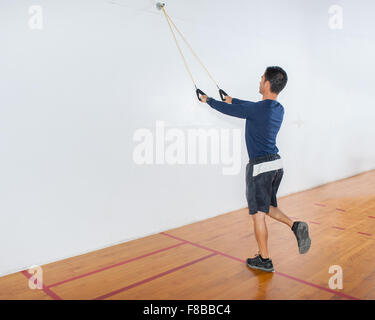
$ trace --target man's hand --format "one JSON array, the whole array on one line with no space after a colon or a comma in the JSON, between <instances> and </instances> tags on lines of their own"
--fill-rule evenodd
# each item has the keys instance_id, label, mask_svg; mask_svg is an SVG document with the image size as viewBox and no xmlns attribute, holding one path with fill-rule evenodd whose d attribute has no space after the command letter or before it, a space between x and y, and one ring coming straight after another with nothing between
<instances>
[{"instance_id":1,"label":"man's hand","mask_svg":"<svg viewBox=\"0 0 375 320\"><path fill-rule=\"evenodd\" d=\"M200 97L200 101L204 103L208 102L207 101L208 96L206 95L201 95ZM225 101L223 101L229 104L233 103L232 102L232 97L228 96L225 96Z\"/></svg>"},{"instance_id":2,"label":"man's hand","mask_svg":"<svg viewBox=\"0 0 375 320\"><path fill-rule=\"evenodd\" d=\"M207 101L208 96L206 95L201 95L200 97L200 101L204 103L208 102Z\"/></svg>"},{"instance_id":3,"label":"man's hand","mask_svg":"<svg viewBox=\"0 0 375 320\"><path fill-rule=\"evenodd\" d=\"M232 102L232 97L228 96L225 96L225 101L223 101L229 104L233 103Z\"/></svg>"}]
</instances>

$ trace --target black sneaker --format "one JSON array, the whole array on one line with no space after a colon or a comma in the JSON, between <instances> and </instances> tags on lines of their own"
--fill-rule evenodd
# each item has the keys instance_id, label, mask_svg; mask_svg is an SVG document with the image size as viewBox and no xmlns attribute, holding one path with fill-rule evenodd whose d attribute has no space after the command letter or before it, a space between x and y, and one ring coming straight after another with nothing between
<instances>
[{"instance_id":1,"label":"black sneaker","mask_svg":"<svg viewBox=\"0 0 375 320\"><path fill-rule=\"evenodd\" d=\"M248 258L247 260L247 264L250 268L257 269L267 272L274 272L274 268L271 259L262 259L260 253L253 258Z\"/></svg>"},{"instance_id":2,"label":"black sneaker","mask_svg":"<svg viewBox=\"0 0 375 320\"><path fill-rule=\"evenodd\" d=\"M310 248L311 244L311 240L309 236L307 223L299 221L297 221L293 223L292 230L296 237L298 243L299 253L302 254L306 253Z\"/></svg>"}]
</instances>

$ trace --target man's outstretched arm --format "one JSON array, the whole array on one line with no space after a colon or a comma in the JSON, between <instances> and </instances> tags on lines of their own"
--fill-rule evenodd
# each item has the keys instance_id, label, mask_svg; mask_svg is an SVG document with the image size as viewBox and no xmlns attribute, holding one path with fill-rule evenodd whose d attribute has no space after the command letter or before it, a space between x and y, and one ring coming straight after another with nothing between
<instances>
[{"instance_id":1,"label":"man's outstretched arm","mask_svg":"<svg viewBox=\"0 0 375 320\"><path fill-rule=\"evenodd\" d=\"M242 104L238 103L234 104L230 104L226 102L222 102L206 96L202 96L201 99L202 102L205 102L213 108L222 113L232 116L245 119L246 118L250 117L252 113L253 105L256 103L252 102L246 101L246 104Z\"/></svg>"},{"instance_id":2,"label":"man's outstretched arm","mask_svg":"<svg viewBox=\"0 0 375 320\"><path fill-rule=\"evenodd\" d=\"M249 102L251 102L251 101L236 99L238 98L233 98L229 96L225 96L225 102L232 104L241 104Z\"/></svg>"},{"instance_id":3,"label":"man's outstretched arm","mask_svg":"<svg viewBox=\"0 0 375 320\"><path fill-rule=\"evenodd\" d=\"M241 104L246 103L251 101L242 100L235 98L231 98L231 103L234 104Z\"/></svg>"}]
</instances>

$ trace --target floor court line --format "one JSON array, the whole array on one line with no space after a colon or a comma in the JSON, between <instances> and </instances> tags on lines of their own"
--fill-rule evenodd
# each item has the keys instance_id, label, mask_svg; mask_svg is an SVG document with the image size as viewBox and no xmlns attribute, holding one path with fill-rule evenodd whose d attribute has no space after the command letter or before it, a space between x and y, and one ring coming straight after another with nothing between
<instances>
[{"instance_id":1,"label":"floor court line","mask_svg":"<svg viewBox=\"0 0 375 320\"><path fill-rule=\"evenodd\" d=\"M57 282L47 286L47 288L55 287L56 286L72 281L85 277L89 276L93 274L113 268L133 261L141 259L154 254L168 250L187 243L187 242L183 241L181 242L171 246L153 251L133 258L122 261L118 263L94 270L90 272L83 274Z\"/></svg>"},{"instance_id":2,"label":"floor court line","mask_svg":"<svg viewBox=\"0 0 375 320\"><path fill-rule=\"evenodd\" d=\"M364 232L356 232L359 234L370 236L372 236L372 234Z\"/></svg>"},{"instance_id":3,"label":"floor court line","mask_svg":"<svg viewBox=\"0 0 375 320\"><path fill-rule=\"evenodd\" d=\"M325 207L327 206L325 204L315 203L313 204L315 205Z\"/></svg>"},{"instance_id":4,"label":"floor court line","mask_svg":"<svg viewBox=\"0 0 375 320\"><path fill-rule=\"evenodd\" d=\"M352 300L360 300L360 299L343 293L339 292L333 290L301 279L276 271L274 273L281 276L288 278L312 287L332 293L338 296L346 298ZM241 259L224 253L198 244L181 238L176 236L174 236L164 232L159 233L170 237L171 237L175 239L187 241L189 243L196 246L213 252L227 257L233 260L240 261L238 262L246 263L246 261Z\"/></svg>"},{"instance_id":5,"label":"floor court line","mask_svg":"<svg viewBox=\"0 0 375 320\"><path fill-rule=\"evenodd\" d=\"M171 246L153 251L140 256L123 261L109 266L94 270L90 272L60 281L47 286L43 286L43 290L50 296L54 299L62 299L59 296L49 289L56 286L72 281L106 270L149 256L184 244L189 243L193 245L223 256L227 256L228 258L236 260L245 263L245 261L241 259L237 258L216 250L182 239L173 236L163 232L159 233L165 235L175 238L181 242ZM291 276L277 272L274 273L279 274L301 282L309 284L316 287L317 285L305 281L300 279L295 278ZM367 236L371 236L373 235L368 233L362 232L357 232L358 234L362 234ZM28 273L25 269L25 271L21 271L26 277L30 278ZM345 230L345 228L334 226L331 227L340 230ZM327 290L328 289L323 287L319 286L318 287L323 290ZM319 222L309 221L310 223L319 224ZM335 291L329 291L339 295L341 294ZM327 206L322 204L316 203L316 205ZM369 218L375 218L374 216L369 216ZM291 218L299 219L295 217L291 217ZM346 210L338 209L344 211Z\"/></svg>"},{"instance_id":6,"label":"floor court line","mask_svg":"<svg viewBox=\"0 0 375 320\"><path fill-rule=\"evenodd\" d=\"M317 222L309 220L310 223L317 224L322 224L319 222Z\"/></svg>"},{"instance_id":7,"label":"floor court line","mask_svg":"<svg viewBox=\"0 0 375 320\"><path fill-rule=\"evenodd\" d=\"M49 296L54 300L63 300L63 299L43 284L42 286L43 286L42 290ZM29 279L33 276L30 274L25 270L20 272L27 278Z\"/></svg>"},{"instance_id":8,"label":"floor court line","mask_svg":"<svg viewBox=\"0 0 375 320\"><path fill-rule=\"evenodd\" d=\"M332 226L332 228L341 230L345 230L345 228L340 227L336 226Z\"/></svg>"},{"instance_id":9,"label":"floor court line","mask_svg":"<svg viewBox=\"0 0 375 320\"><path fill-rule=\"evenodd\" d=\"M188 240L183 240L185 241L189 242L188 243L200 248L213 252L220 255L226 256L229 258L234 259L241 262L245 262L245 261L239 258L234 257L230 255L224 253L220 251L218 251L214 249L206 247L207 246L200 245L197 243L192 242ZM182 240L181 238L174 236L164 232L159 233L162 234L166 236L171 237L177 240Z\"/></svg>"},{"instance_id":10,"label":"floor court line","mask_svg":"<svg viewBox=\"0 0 375 320\"><path fill-rule=\"evenodd\" d=\"M125 291L153 280L174 272L194 264L211 257L217 255L216 253L211 253L213 254L210 254L182 265L171 269L148 278L140 281L133 284L116 290L96 298L93 300L102 300L109 297L114 295Z\"/></svg>"}]
</instances>

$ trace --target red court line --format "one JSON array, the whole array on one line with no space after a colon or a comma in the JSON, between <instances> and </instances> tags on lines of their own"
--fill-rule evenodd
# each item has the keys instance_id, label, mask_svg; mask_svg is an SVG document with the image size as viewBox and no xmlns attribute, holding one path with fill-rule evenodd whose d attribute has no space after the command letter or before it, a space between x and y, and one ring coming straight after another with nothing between
<instances>
[{"instance_id":1,"label":"red court line","mask_svg":"<svg viewBox=\"0 0 375 320\"><path fill-rule=\"evenodd\" d=\"M234 257L230 255L228 255L224 253L207 247L202 245L200 245L197 243L192 242L187 240L183 240L190 244L203 249L213 252L220 255L226 256L229 258L234 259L241 262L245 262L245 261L239 258ZM162 234L169 237L182 241L182 239L178 237L162 232L160 233Z\"/></svg>"},{"instance_id":2,"label":"red court line","mask_svg":"<svg viewBox=\"0 0 375 320\"><path fill-rule=\"evenodd\" d=\"M211 254L210 254L200 258L187 263L171 269L148 278L125 287L119 289L96 298L93 300L102 300L109 297L119 293L130 289L153 280L161 277L165 275L169 274L186 267L216 255L217 254L213 253Z\"/></svg>"},{"instance_id":3,"label":"red court line","mask_svg":"<svg viewBox=\"0 0 375 320\"><path fill-rule=\"evenodd\" d=\"M331 289L323 287L324 286L317 285L313 283L291 276L280 272L275 272L275 273L285 277L310 286L329 292L342 297L352 300L360 300L360 299L343 293L335 291Z\"/></svg>"},{"instance_id":4,"label":"red court line","mask_svg":"<svg viewBox=\"0 0 375 320\"><path fill-rule=\"evenodd\" d=\"M296 281L328 292L333 293L338 296L353 300L360 300L360 299L343 293L339 292L333 290L301 279L279 272L275 271L274 273L279 275ZM166 233L164 232L159 233L176 239L177 239L181 241L185 241L195 246L211 251L215 252L215 253L243 263L246 263L246 261L236 257L227 254L198 244Z\"/></svg>"},{"instance_id":5,"label":"red court line","mask_svg":"<svg viewBox=\"0 0 375 320\"><path fill-rule=\"evenodd\" d=\"M52 297L53 299L57 299L61 300L63 299L48 288L56 286L88 276L102 271L122 265L154 254L182 245L182 244L189 243L197 247L199 247L212 252L241 262L245 262L244 260L237 258L216 250L185 240L173 236L162 232L160 233L181 241L180 243L164 248L150 252L146 254L133 258L114 264L109 266L94 270L90 272L83 274L46 286L43 285L43 289L45 293ZM26 271L21 271L26 277L30 278L32 276ZM369 236L372 236L372 234L360 232L357 233ZM345 230L344 228L334 226L331 228L335 228ZM319 224L319 222L309 221L310 223ZM317 205L326 206L318 203L314 203ZM368 216L371 218L375 218L374 216ZM291 218L299 219L295 217L291 217ZM336 291L331 291L336 294ZM324 289L328 289L323 287L322 287ZM343 211L345 210L339 209Z\"/></svg>"},{"instance_id":6,"label":"red court line","mask_svg":"<svg viewBox=\"0 0 375 320\"><path fill-rule=\"evenodd\" d=\"M314 205L325 207L328 205L318 203L314 203ZM339 211L346 212L346 210L339 208L334 208Z\"/></svg>"},{"instance_id":7,"label":"red court line","mask_svg":"<svg viewBox=\"0 0 375 320\"><path fill-rule=\"evenodd\" d=\"M98 269L92 271L87 273L83 274L54 283L47 286L47 288L50 288L56 286L75 280L100 272L106 270L125 264L154 254L171 249L184 244L188 242L183 241L181 242L171 246L153 251L140 256L135 257L124 261Z\"/></svg>"},{"instance_id":8,"label":"red court line","mask_svg":"<svg viewBox=\"0 0 375 320\"><path fill-rule=\"evenodd\" d=\"M345 230L345 228L340 227L336 226L332 226L332 228L333 228L341 230Z\"/></svg>"},{"instance_id":9,"label":"red court line","mask_svg":"<svg viewBox=\"0 0 375 320\"><path fill-rule=\"evenodd\" d=\"M311 223L316 224L320 224L320 222L308 221Z\"/></svg>"},{"instance_id":10,"label":"red court line","mask_svg":"<svg viewBox=\"0 0 375 320\"><path fill-rule=\"evenodd\" d=\"M357 232L357 233L369 236L372 236L372 234L361 232ZM343 230L345 230L345 228L338 227L336 226L332 226L332 228ZM339 211L346 212L346 210L338 208L334 208ZM320 223L312 221L308 221L311 223L316 224L320 224ZM318 204L320 203L315 203L315 205L319 205L324 206L326 205ZM367 216L370 218L374 218L375 220L375 216Z\"/></svg>"},{"instance_id":11,"label":"red court line","mask_svg":"<svg viewBox=\"0 0 375 320\"><path fill-rule=\"evenodd\" d=\"M372 236L372 234L363 232L356 232L359 234L367 235L368 236Z\"/></svg>"},{"instance_id":12,"label":"red court line","mask_svg":"<svg viewBox=\"0 0 375 320\"><path fill-rule=\"evenodd\" d=\"M315 203L314 204L318 206L326 207L326 205L325 204Z\"/></svg>"},{"instance_id":13,"label":"red court line","mask_svg":"<svg viewBox=\"0 0 375 320\"><path fill-rule=\"evenodd\" d=\"M56 300L63 300L63 299L43 284L42 289L43 291L53 299ZM27 277L29 279L33 276L30 274L25 270L24 270L20 272Z\"/></svg>"},{"instance_id":14,"label":"red court line","mask_svg":"<svg viewBox=\"0 0 375 320\"><path fill-rule=\"evenodd\" d=\"M176 268L166 272L168 273L173 272L181 268L209 257L213 255L218 254L244 263L247 262L243 260L213 249L173 236L163 232L161 234L180 240L182 242L177 244L164 248L130 259L105 267L98 269L92 271L87 273L45 286L43 284L43 291L48 295L54 299L59 300L63 299L60 297L49 288L60 285L64 283L76 280L102 271L122 265L157 253L176 247L183 244L188 243L193 245L207 250L214 253L196 261ZM323 290L327 290L341 296L346 297L350 297L344 294L338 293L335 291L295 278L279 272L274 273L285 276L300 282L305 283L309 285L314 286ZM159 275L158 275L142 281L139 284L153 280L156 276L156 279ZM25 270L20 272L28 278L32 276ZM361 232L357 232L357 233L369 236L372 236L372 234ZM116 293L110 293L104 296L96 298L97 299L115 294ZM342 230L346 229L340 227L333 226L331 227ZM315 203L315 205L323 206L325 207L326 205ZM319 222L309 221L310 223L319 224ZM136 286L138 284L133 284L128 288ZM121 289L121 291L127 290L128 287ZM345 210L337 208L335 210L345 211ZM369 218L375 218L375 216L369 216ZM160 277L161 276L167 273L161 273ZM359 299L357 298L351 297L351 299ZM291 217L291 218L299 219L295 217Z\"/></svg>"}]
</instances>

